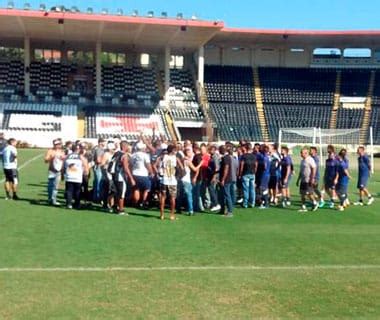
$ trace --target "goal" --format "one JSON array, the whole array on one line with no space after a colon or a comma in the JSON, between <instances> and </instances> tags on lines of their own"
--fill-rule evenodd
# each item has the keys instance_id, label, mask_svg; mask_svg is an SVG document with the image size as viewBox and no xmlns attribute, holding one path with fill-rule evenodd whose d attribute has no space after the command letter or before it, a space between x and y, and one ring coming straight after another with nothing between
<instances>
[{"instance_id":1,"label":"goal","mask_svg":"<svg viewBox=\"0 0 380 320\"><path fill-rule=\"evenodd\" d=\"M361 133L361 129L332 129L310 128L282 128L279 130L278 141L279 145L288 145L291 149L307 145L310 146L315 146L319 148L319 152L322 166L324 163L323 158L326 154L327 145L334 145L337 149L346 148L349 154L350 163L354 166L356 165L356 153L357 147L362 144L360 143ZM365 145L367 153L370 155L371 159L372 172L374 169L373 134L372 127L370 127L369 144Z\"/></svg>"}]
</instances>

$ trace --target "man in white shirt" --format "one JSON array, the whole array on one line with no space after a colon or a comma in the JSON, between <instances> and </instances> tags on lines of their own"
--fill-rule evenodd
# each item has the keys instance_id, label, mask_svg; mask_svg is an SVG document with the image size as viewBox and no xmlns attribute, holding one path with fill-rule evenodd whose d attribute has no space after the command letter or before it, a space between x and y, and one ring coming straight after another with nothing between
<instances>
[{"instance_id":1,"label":"man in white shirt","mask_svg":"<svg viewBox=\"0 0 380 320\"><path fill-rule=\"evenodd\" d=\"M160 219L164 221L164 212L167 195L170 197L170 220L176 220L175 213L176 200L177 192L177 184L176 171L177 167L183 168L182 162L178 160L176 154L177 150L175 145L169 145L167 148L167 153L158 159L158 163L156 165L158 170L162 175L160 190Z\"/></svg>"},{"instance_id":2,"label":"man in white shirt","mask_svg":"<svg viewBox=\"0 0 380 320\"><path fill-rule=\"evenodd\" d=\"M140 206L147 209L147 201L148 195L151 189L151 181L150 177L153 171L152 169L150 157L146 150L146 145L140 141L136 146L137 152L133 154L131 158L132 172L133 178L136 184L134 188L133 197L135 204L138 205L140 200L141 194L142 192L142 197L141 201Z\"/></svg>"},{"instance_id":3,"label":"man in white shirt","mask_svg":"<svg viewBox=\"0 0 380 320\"><path fill-rule=\"evenodd\" d=\"M19 200L17 193L18 179L17 162L17 158L16 139L10 138L7 145L3 151L3 166L4 170L5 182L6 200L11 199L10 193L12 192L12 200Z\"/></svg>"},{"instance_id":4,"label":"man in white shirt","mask_svg":"<svg viewBox=\"0 0 380 320\"><path fill-rule=\"evenodd\" d=\"M299 178L298 176L297 184L300 188L301 200L301 209L298 211L303 213L308 211L306 208L306 196L312 201L313 206L311 211L316 211L318 208L318 204L315 198L314 193L314 189L315 181L317 166L313 158L309 154L309 149L305 148L301 150L301 155L302 161L301 159Z\"/></svg>"},{"instance_id":5,"label":"man in white shirt","mask_svg":"<svg viewBox=\"0 0 380 320\"><path fill-rule=\"evenodd\" d=\"M46 154L44 160L47 165L48 163L48 203L51 205L60 205L57 201L58 190L61 179L61 175L64 161L65 157L64 151L62 147L62 143L61 139L55 139L53 142L53 148L49 149Z\"/></svg>"}]
</instances>

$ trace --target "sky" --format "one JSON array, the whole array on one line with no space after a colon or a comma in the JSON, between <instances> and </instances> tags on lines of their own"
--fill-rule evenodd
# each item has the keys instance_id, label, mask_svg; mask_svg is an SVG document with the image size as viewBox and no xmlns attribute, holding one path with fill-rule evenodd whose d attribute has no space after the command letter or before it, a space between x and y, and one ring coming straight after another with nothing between
<instances>
[{"instance_id":1,"label":"sky","mask_svg":"<svg viewBox=\"0 0 380 320\"><path fill-rule=\"evenodd\" d=\"M116 12L117 8L122 8L125 14L131 14L134 9L138 10L140 15L146 15L148 11L153 10L156 16L160 15L162 11L166 11L169 16L175 16L179 12L183 13L186 18L195 15L201 19L214 21L219 20L224 21L227 27L278 29L305 29L328 30L380 30L380 0L248 0L220 0L216 1L198 0L120 0L111 1L101 0L49 0L45 1L41 0L13 0L17 8L22 8L25 2L29 2L33 8L38 8L40 3L44 3L49 7L61 4L67 7L76 6L82 11L86 11L87 7L92 7L99 12L103 8L108 8L110 12ZM6 7L8 0L0 0L1 7Z\"/></svg>"}]
</instances>

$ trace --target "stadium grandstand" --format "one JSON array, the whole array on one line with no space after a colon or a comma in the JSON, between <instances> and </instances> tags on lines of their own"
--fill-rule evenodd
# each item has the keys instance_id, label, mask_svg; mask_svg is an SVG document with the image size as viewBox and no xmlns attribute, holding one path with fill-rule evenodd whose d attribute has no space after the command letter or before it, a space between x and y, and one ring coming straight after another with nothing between
<instances>
[{"instance_id":1,"label":"stadium grandstand","mask_svg":"<svg viewBox=\"0 0 380 320\"><path fill-rule=\"evenodd\" d=\"M294 31L227 28L223 22L192 19L147 16L99 14L55 7L50 10L43 7L38 10L27 8L23 10L9 7L0 11L0 129L10 136L43 147L50 145L52 135L62 137L66 140L103 137L118 135L132 140L141 132L147 135L160 134L177 141L184 137L197 140L238 140L242 138L258 141L277 141L280 128L360 129L360 143L367 143L370 137L368 128L373 127L374 144L380 144L380 32L362 31Z\"/></svg>"}]
</instances>

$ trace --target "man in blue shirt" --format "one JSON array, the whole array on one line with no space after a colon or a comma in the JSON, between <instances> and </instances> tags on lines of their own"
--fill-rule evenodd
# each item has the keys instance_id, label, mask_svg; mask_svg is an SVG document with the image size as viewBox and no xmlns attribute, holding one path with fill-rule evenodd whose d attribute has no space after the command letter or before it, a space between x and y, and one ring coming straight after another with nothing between
<instances>
[{"instance_id":1,"label":"man in blue shirt","mask_svg":"<svg viewBox=\"0 0 380 320\"><path fill-rule=\"evenodd\" d=\"M349 180L351 179L348 169L348 163L345 159L346 153L343 149L339 152L338 161L337 171L336 186L336 191L339 198L340 203L338 209L340 211L344 211L344 208L348 195L347 196Z\"/></svg>"},{"instance_id":2,"label":"man in blue shirt","mask_svg":"<svg viewBox=\"0 0 380 320\"><path fill-rule=\"evenodd\" d=\"M354 203L354 205L358 205L363 206L363 197L365 194L368 198L368 205L371 205L374 201L374 199L370 193L367 188L368 182L370 176L371 170L371 166L369 158L365 152L365 147L361 146L357 149L358 159L358 182L357 187L359 190L359 194L360 196L359 201Z\"/></svg>"},{"instance_id":3,"label":"man in blue shirt","mask_svg":"<svg viewBox=\"0 0 380 320\"><path fill-rule=\"evenodd\" d=\"M260 207L258 208L261 209L267 209L269 206L269 185L270 173L271 161L269 155L269 147L265 144L262 149L262 170L260 180L260 189L262 202Z\"/></svg>"},{"instance_id":4,"label":"man in blue shirt","mask_svg":"<svg viewBox=\"0 0 380 320\"><path fill-rule=\"evenodd\" d=\"M293 165L292 160L289 154L289 150L288 147L284 146L281 148L282 158L280 163L281 171L281 178L280 185L281 183L282 201L282 206L284 207L289 206L291 205L290 198L290 193L289 184L292 177L293 171Z\"/></svg>"},{"instance_id":5,"label":"man in blue shirt","mask_svg":"<svg viewBox=\"0 0 380 320\"><path fill-rule=\"evenodd\" d=\"M334 208L334 202L336 199L336 192L335 190L337 178L337 171L338 163L335 152L335 148L331 145L329 145L327 149L328 155L326 160L324 178L324 190L327 192L330 197L330 202L329 206L331 209Z\"/></svg>"}]
</instances>

